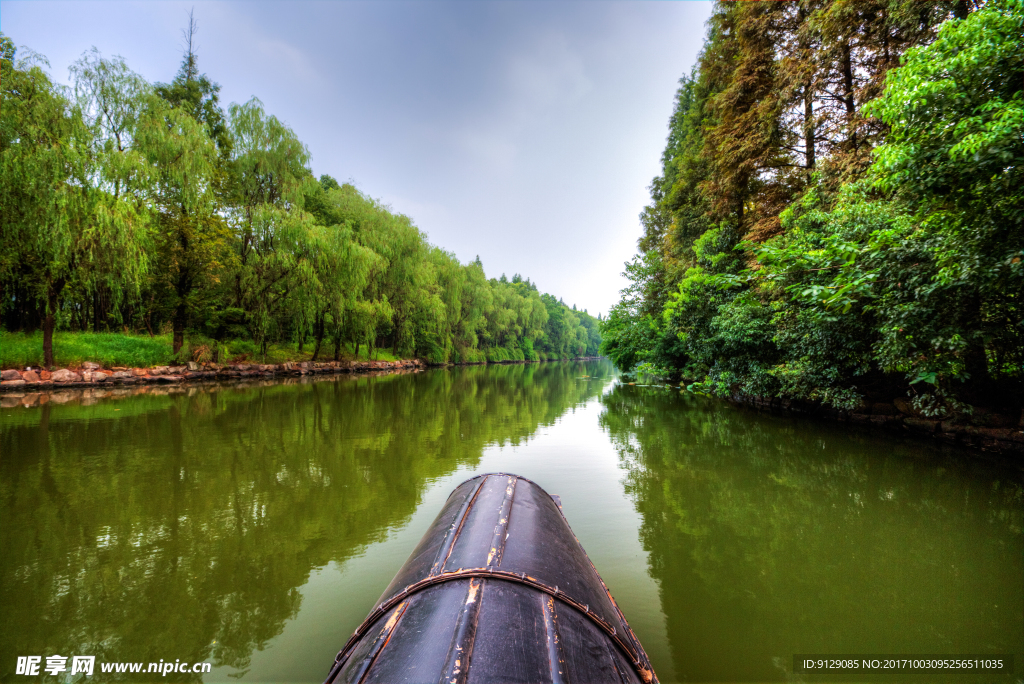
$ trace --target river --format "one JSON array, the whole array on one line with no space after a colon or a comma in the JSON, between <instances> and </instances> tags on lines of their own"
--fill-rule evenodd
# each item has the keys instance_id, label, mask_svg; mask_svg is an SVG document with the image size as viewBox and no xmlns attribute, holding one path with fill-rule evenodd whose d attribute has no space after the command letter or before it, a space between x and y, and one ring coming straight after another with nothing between
<instances>
[{"instance_id":1,"label":"river","mask_svg":"<svg viewBox=\"0 0 1024 684\"><path fill-rule=\"evenodd\" d=\"M671 389L624 384L607 361L435 369L411 374L149 390L143 394L0 409L0 681L33 681L14 672L18 656L94 655L97 662L209 661L211 673L166 675L166 681L322 682L338 649L367 614L456 485L476 473L507 471L528 477L562 499L564 513L646 649L661 681L794 681L794 653L1016 653L1015 676L970 676L969 681L1020 681L1024 660L1024 471L974 452L804 418L769 415ZM98 668L91 681L110 681Z\"/></svg>"}]
</instances>

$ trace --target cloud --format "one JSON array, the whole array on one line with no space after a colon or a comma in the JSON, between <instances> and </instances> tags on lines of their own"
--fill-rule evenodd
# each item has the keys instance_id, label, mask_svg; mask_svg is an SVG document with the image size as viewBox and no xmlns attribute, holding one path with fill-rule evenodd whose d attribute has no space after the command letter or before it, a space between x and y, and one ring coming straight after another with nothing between
<instances>
[{"instance_id":1,"label":"cloud","mask_svg":"<svg viewBox=\"0 0 1024 684\"><path fill-rule=\"evenodd\" d=\"M508 106L522 125L535 121L542 116L575 104L594 88L587 74L584 59L578 51L572 49L565 35L561 31L548 30L527 43L508 59L505 76Z\"/></svg>"},{"instance_id":2,"label":"cloud","mask_svg":"<svg viewBox=\"0 0 1024 684\"><path fill-rule=\"evenodd\" d=\"M282 40L273 38L264 38L254 42L262 58L255 63L267 66L273 66L280 76L292 80L298 80L306 87L318 85L324 81L322 75L318 73L310 56L300 49Z\"/></svg>"},{"instance_id":3,"label":"cloud","mask_svg":"<svg viewBox=\"0 0 1024 684\"><path fill-rule=\"evenodd\" d=\"M453 132L451 136L455 144L469 159L470 164L488 168L492 173L510 170L516 159L518 152L517 146L510 140L508 135L493 131L464 128Z\"/></svg>"}]
</instances>

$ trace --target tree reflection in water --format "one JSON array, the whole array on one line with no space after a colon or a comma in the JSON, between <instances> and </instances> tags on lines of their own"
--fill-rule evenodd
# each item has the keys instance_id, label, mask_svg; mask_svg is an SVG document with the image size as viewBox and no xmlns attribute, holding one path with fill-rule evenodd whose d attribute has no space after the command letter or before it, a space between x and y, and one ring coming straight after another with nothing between
<instances>
[{"instance_id":1,"label":"tree reflection in water","mask_svg":"<svg viewBox=\"0 0 1024 684\"><path fill-rule=\"evenodd\" d=\"M600 384L577 382L578 364L549 364L467 368L371 378L350 378L249 388L198 388L182 394L148 394L123 400L0 410L0 521L0 601L5 615L0 630L0 680L11 678L18 655L95 655L98 661L156 661L169 657L247 670L253 651L264 647L300 609L300 588L312 569L351 558L408 521L429 481L478 462L485 444L517 444L600 390ZM199 680L200 675L169 674L169 681Z\"/></svg>"},{"instance_id":2,"label":"tree reflection in water","mask_svg":"<svg viewBox=\"0 0 1024 684\"><path fill-rule=\"evenodd\" d=\"M618 385L603 397L602 425L609 433L627 473L626 488L642 517L641 537L660 591L676 673L686 681L779 681L791 679L792 655L801 653L1019 653L1024 640L1024 488L1021 470L991 463L976 454L852 431L847 427L799 418L772 417L676 391Z\"/></svg>"}]
</instances>

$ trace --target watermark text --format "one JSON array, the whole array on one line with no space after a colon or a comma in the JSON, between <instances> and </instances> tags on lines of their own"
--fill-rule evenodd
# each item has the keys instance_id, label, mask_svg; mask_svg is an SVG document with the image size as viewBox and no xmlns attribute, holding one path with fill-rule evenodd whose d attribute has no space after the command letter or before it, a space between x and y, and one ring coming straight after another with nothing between
<instances>
[{"instance_id":1,"label":"watermark text","mask_svg":"<svg viewBox=\"0 0 1024 684\"><path fill-rule=\"evenodd\" d=\"M79 655L69 656L55 655L45 656L18 656L15 674L27 676L54 675L64 674L92 676L96 670L96 656L83 656ZM162 659L158 662L99 662L99 671L103 673L141 673L167 675L173 673L210 673L213 665L207 662L183 662L179 659L172 661Z\"/></svg>"}]
</instances>

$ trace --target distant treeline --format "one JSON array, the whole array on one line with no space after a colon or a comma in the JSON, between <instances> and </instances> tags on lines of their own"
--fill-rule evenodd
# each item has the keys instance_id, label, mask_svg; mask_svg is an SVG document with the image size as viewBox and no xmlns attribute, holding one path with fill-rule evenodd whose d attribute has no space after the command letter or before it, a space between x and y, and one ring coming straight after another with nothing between
<instances>
[{"instance_id":1,"label":"distant treeline","mask_svg":"<svg viewBox=\"0 0 1024 684\"><path fill-rule=\"evenodd\" d=\"M1020 405L1024 390L1024 4L1021 0L923 0L799 0L795 2L719 2L695 71L681 79L660 175L653 182L638 254L626 268L631 284L602 327L605 351L621 366L689 379L696 389L714 394L805 399L845 409L910 393L916 411L933 418L971 412L970 406Z\"/></svg>"},{"instance_id":2,"label":"distant treeline","mask_svg":"<svg viewBox=\"0 0 1024 684\"><path fill-rule=\"evenodd\" d=\"M216 348L219 341L248 338L264 354L269 343L292 341L321 358L379 348L440 363L548 359L597 354L600 341L597 319L546 294L522 277L487 279L479 259L467 264L429 243L409 218L324 174L317 181L309 167L309 152L292 130L266 111L258 99L221 109L218 84L198 71L190 25L182 66L172 83L149 84L119 57L105 58L94 49L71 66L72 88L55 85L42 67L46 61L31 52L16 62L13 41L1 34L0 179L0 319L7 331L42 329L45 364L53 364L53 330L150 332L173 331L173 350L181 362Z\"/></svg>"}]
</instances>

